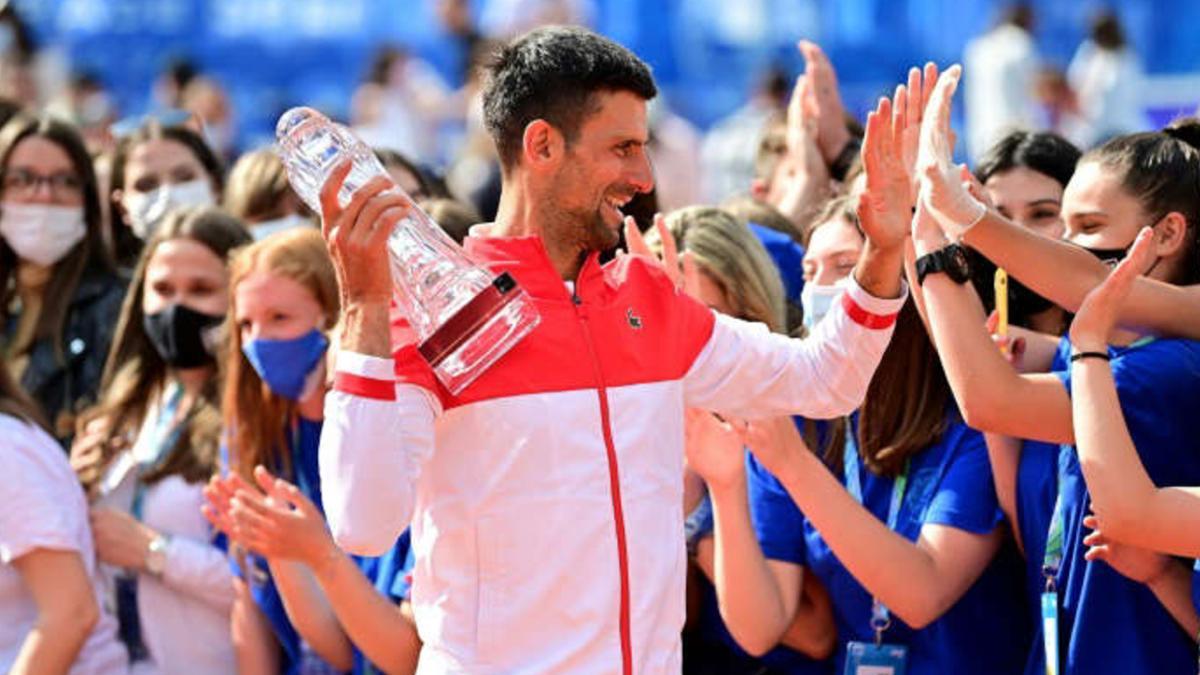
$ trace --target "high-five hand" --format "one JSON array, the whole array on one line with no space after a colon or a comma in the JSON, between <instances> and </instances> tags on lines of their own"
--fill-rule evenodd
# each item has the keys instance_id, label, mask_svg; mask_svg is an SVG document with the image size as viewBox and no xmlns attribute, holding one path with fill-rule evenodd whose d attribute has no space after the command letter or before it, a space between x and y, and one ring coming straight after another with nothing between
<instances>
[{"instance_id":1,"label":"high-five hand","mask_svg":"<svg viewBox=\"0 0 1200 675\"><path fill-rule=\"evenodd\" d=\"M886 98L881 98L876 110L868 115L862 155L866 177L866 188L860 197L857 207L861 225L865 235L880 248L890 248L902 244L909 235L911 212L910 198L911 188L903 163L902 146L896 142L900 139L892 126L896 119L892 112L892 103Z\"/></svg>"},{"instance_id":2,"label":"high-five hand","mask_svg":"<svg viewBox=\"0 0 1200 675\"><path fill-rule=\"evenodd\" d=\"M961 239L964 233L985 215L987 208L971 195L962 183L960 170L952 161L953 137L950 127L951 104L953 95L961 76L961 66L956 64L948 69L938 78L921 125L917 164L921 201L949 238L956 241Z\"/></svg>"}]
</instances>

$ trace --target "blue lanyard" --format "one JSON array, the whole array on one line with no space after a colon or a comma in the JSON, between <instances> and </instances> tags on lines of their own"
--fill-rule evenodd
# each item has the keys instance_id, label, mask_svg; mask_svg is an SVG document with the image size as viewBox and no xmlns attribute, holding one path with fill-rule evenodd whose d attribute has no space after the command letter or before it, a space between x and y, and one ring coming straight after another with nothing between
<instances>
[{"instance_id":1,"label":"blue lanyard","mask_svg":"<svg viewBox=\"0 0 1200 675\"><path fill-rule=\"evenodd\" d=\"M851 420L848 416L846 420L843 460L847 491L861 506L864 502L857 448L855 441L855 430ZM887 519L888 530L896 531L898 517L906 490L912 460L906 459L902 472L894 481ZM870 625L875 634L876 645L882 644L883 633L891 626L890 611L876 596L872 595L872 607Z\"/></svg>"},{"instance_id":2,"label":"blue lanyard","mask_svg":"<svg viewBox=\"0 0 1200 675\"><path fill-rule=\"evenodd\" d=\"M184 426L180 424L173 424L183 393L183 387L174 383L165 403L159 412L151 440L154 450L150 459L137 465L133 499L130 511L135 519L142 521L145 486L141 477L160 467L177 443Z\"/></svg>"}]
</instances>

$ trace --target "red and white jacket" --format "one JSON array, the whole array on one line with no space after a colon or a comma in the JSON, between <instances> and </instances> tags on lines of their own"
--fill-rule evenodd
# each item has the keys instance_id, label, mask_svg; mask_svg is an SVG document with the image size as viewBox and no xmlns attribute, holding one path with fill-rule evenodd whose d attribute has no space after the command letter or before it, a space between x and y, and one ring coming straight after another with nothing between
<instances>
[{"instance_id":1,"label":"red and white jacket","mask_svg":"<svg viewBox=\"0 0 1200 675\"><path fill-rule=\"evenodd\" d=\"M677 290L653 260L627 256L601 267L594 254L583 266L572 293L554 269L539 238L471 238L466 241L467 253L496 272L509 271L533 299L543 318L538 328L457 397L447 394L411 345L399 348L393 361L343 351L338 355L335 388L328 397L319 459L324 506L335 540L349 553L379 555L411 524L415 559L412 600L423 648L419 673L680 673L680 634L685 618L685 555L682 502L684 408L689 405L747 419L796 413L811 418L832 418L856 410L884 351L902 301L875 299L851 281L840 307L829 313L809 339L793 339L767 331L766 327L718 315Z\"/></svg>"}]
</instances>

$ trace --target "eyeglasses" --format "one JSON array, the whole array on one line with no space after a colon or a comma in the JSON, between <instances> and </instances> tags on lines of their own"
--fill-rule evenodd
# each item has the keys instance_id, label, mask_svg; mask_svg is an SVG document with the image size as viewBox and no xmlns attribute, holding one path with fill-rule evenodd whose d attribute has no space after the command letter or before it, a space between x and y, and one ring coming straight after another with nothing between
<instances>
[{"instance_id":1,"label":"eyeglasses","mask_svg":"<svg viewBox=\"0 0 1200 675\"><path fill-rule=\"evenodd\" d=\"M67 199L80 197L82 193L82 183L79 177L72 173L61 172L48 175L41 175L25 169L14 169L3 173L2 183L6 196L31 196L35 194L42 183L46 184L52 195L57 199Z\"/></svg>"}]
</instances>

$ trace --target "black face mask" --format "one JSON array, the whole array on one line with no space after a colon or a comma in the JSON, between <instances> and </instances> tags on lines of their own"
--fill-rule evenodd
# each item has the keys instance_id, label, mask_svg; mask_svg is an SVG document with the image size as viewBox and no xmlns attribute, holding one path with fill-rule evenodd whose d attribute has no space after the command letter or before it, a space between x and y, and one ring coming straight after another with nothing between
<instances>
[{"instance_id":1,"label":"black face mask","mask_svg":"<svg viewBox=\"0 0 1200 675\"><path fill-rule=\"evenodd\" d=\"M1008 302L1010 322L1016 325L1025 325L1031 317L1056 306L1051 301L1037 294L1010 275L1008 279ZM972 249L968 249L968 256L972 272L972 283L985 305L994 306L994 275L997 268L991 261Z\"/></svg>"},{"instance_id":2,"label":"black face mask","mask_svg":"<svg viewBox=\"0 0 1200 675\"><path fill-rule=\"evenodd\" d=\"M205 343L205 334L224 320L223 316L200 313L181 304L172 304L158 313L145 315L143 325L146 334L158 353L168 365L178 368L193 368L213 363L213 355Z\"/></svg>"},{"instance_id":3,"label":"black face mask","mask_svg":"<svg viewBox=\"0 0 1200 675\"><path fill-rule=\"evenodd\" d=\"M1118 263L1126 257L1128 253L1128 248L1122 248L1106 249L1082 247L1087 251L1100 260L1111 267L1115 267Z\"/></svg>"}]
</instances>

